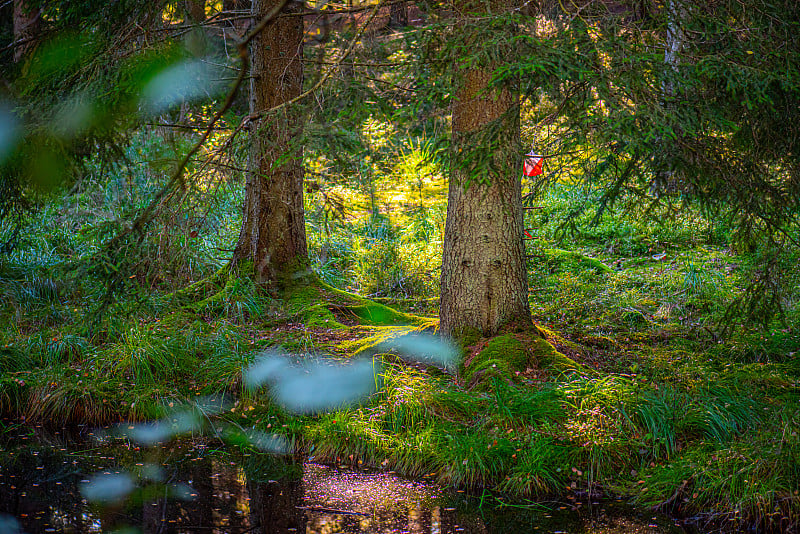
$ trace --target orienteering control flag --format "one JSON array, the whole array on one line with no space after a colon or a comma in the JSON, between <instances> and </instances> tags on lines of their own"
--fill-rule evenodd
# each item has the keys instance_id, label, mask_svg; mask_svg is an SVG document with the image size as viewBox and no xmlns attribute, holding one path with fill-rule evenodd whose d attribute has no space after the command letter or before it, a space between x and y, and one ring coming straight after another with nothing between
<instances>
[{"instance_id":1,"label":"orienteering control flag","mask_svg":"<svg viewBox=\"0 0 800 534\"><path fill-rule=\"evenodd\" d=\"M534 177L542 174L543 170L543 156L536 154L532 151L526 155L524 162L524 167L523 172L525 176L530 177Z\"/></svg>"}]
</instances>

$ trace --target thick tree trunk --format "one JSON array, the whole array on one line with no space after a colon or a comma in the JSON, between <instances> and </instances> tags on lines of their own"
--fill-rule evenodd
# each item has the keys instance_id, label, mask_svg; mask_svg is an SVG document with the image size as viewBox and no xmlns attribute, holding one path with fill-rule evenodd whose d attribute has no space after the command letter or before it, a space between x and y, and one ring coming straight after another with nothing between
<instances>
[{"instance_id":1,"label":"thick tree trunk","mask_svg":"<svg viewBox=\"0 0 800 534\"><path fill-rule=\"evenodd\" d=\"M481 158L480 151L486 151L496 170L487 176L470 176L470 171L456 162L451 167L444 243L441 286L440 328L443 334L458 337L476 330L486 335L494 335L505 323L530 323L526 266L522 234L523 224L521 195L519 137L519 112L517 96L509 91L485 91L491 78L491 68L471 70L464 74L457 90L452 118L453 140L456 154L460 157ZM476 139L492 138L490 147L473 146ZM498 137L481 135L491 125L493 132L499 132Z\"/></svg>"},{"instance_id":2,"label":"thick tree trunk","mask_svg":"<svg viewBox=\"0 0 800 534\"><path fill-rule=\"evenodd\" d=\"M25 0L14 0L13 19L14 42L18 43L14 49L14 63L20 62L24 57L35 45L35 38L39 33L41 25L41 19L39 10L33 5Z\"/></svg>"},{"instance_id":3,"label":"thick tree trunk","mask_svg":"<svg viewBox=\"0 0 800 534\"><path fill-rule=\"evenodd\" d=\"M303 205L303 179L302 148L297 141L302 127L302 121L296 109L288 106L257 120L253 120L250 125L251 146L245 192L243 225L234 254L234 264L246 259L253 262L256 279L263 283L276 282L279 287L290 281L294 274L307 265L307 251ZM302 17L275 18L254 41L251 50L250 110L253 115L287 102L302 92L302 50L303 28ZM277 4L277 0L253 0L253 12L255 19L261 19ZM284 13L301 9L302 3L291 2L284 9Z\"/></svg>"}]
</instances>

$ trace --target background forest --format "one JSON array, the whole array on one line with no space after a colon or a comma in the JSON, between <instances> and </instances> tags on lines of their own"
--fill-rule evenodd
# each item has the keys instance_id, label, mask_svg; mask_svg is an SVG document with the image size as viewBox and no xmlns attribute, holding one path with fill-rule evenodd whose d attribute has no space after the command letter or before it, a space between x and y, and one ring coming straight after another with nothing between
<instances>
[{"instance_id":1,"label":"background forest","mask_svg":"<svg viewBox=\"0 0 800 534\"><path fill-rule=\"evenodd\" d=\"M320 461L388 467L409 476L428 476L440 483L516 497L592 498L615 495L720 528L788 532L800 525L800 330L800 227L800 6L797 2L648 0L389 2L325 2L16 0L0 4L0 389L1 431L156 420L157 438L138 436L147 444L210 426L232 446L314 456ZM542 174L525 176L522 164L529 152L543 156Z\"/></svg>"}]
</instances>

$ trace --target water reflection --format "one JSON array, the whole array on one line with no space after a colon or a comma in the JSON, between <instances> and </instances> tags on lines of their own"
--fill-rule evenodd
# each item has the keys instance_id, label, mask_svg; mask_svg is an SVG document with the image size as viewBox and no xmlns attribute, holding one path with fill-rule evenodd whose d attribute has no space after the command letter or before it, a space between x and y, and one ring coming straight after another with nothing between
<instances>
[{"instance_id":1,"label":"water reflection","mask_svg":"<svg viewBox=\"0 0 800 534\"><path fill-rule=\"evenodd\" d=\"M233 454L212 443L175 444L157 449L146 449L119 442L111 446L91 445L77 448L66 444L22 446L0 446L0 528L10 533L14 519L26 533L62 532L69 533L107 532L127 528L146 534L194 533L317 534L352 533L474 534L533 532L664 533L681 532L667 518L634 515L629 509L622 512L609 505L584 506L579 510L506 507L476 509L476 500L422 481L409 481L384 472L368 473L317 465L290 463L265 454ZM127 474L137 485L124 502L108 506L86 501L80 487L98 473Z\"/></svg>"}]
</instances>

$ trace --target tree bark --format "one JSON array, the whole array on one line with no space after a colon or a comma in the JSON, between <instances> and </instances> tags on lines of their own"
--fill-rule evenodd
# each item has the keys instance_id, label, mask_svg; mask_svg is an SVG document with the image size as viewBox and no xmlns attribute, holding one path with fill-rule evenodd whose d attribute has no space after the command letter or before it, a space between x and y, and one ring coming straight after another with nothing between
<instances>
[{"instance_id":1,"label":"tree bark","mask_svg":"<svg viewBox=\"0 0 800 534\"><path fill-rule=\"evenodd\" d=\"M406 1L401 1L390 4L390 22L389 24L391 28L400 28L408 26L408 11Z\"/></svg>"},{"instance_id":2,"label":"tree bark","mask_svg":"<svg viewBox=\"0 0 800 534\"><path fill-rule=\"evenodd\" d=\"M676 91L675 80L678 76L682 50L685 38L683 27L686 17L686 8L683 4L683 0L667 0L666 7L667 24L666 28L664 62L666 67L662 84L661 104L667 117L675 113L676 101L675 103ZM663 195L677 192L681 187L681 178L675 167L675 160L678 156L677 144L674 139L661 137L658 141L658 151L655 158L656 164L653 181L650 188L650 193L657 197ZM680 131L675 132L680 136Z\"/></svg>"},{"instance_id":3,"label":"tree bark","mask_svg":"<svg viewBox=\"0 0 800 534\"><path fill-rule=\"evenodd\" d=\"M205 55L208 45L208 40L205 28L201 24L206 21L205 0L184 0L183 5L187 23L192 26L198 25L187 34L185 43L187 48L194 56L199 57ZM182 115L184 110L182 108Z\"/></svg>"},{"instance_id":4,"label":"tree bark","mask_svg":"<svg viewBox=\"0 0 800 534\"><path fill-rule=\"evenodd\" d=\"M223 0L223 11L229 12L232 11L239 11L247 9L247 0Z\"/></svg>"},{"instance_id":5,"label":"tree bark","mask_svg":"<svg viewBox=\"0 0 800 534\"><path fill-rule=\"evenodd\" d=\"M443 334L458 337L476 330L486 335L495 335L503 324L515 322L531 323L522 229L523 227L519 138L519 104L517 95L508 90L486 90L493 74L491 65L468 69L461 78L456 91L452 120L454 154L461 158L491 158L491 164L482 176L474 176L468 167L456 161L451 165L444 243L441 286L440 327ZM475 139L491 140L491 146L476 146Z\"/></svg>"},{"instance_id":6,"label":"tree bark","mask_svg":"<svg viewBox=\"0 0 800 534\"><path fill-rule=\"evenodd\" d=\"M13 58L15 63L20 62L24 57L35 45L35 37L39 34L41 26L41 19L39 10L25 0L14 0L13 19L13 23L14 41L20 43L15 46Z\"/></svg>"},{"instance_id":7,"label":"tree bark","mask_svg":"<svg viewBox=\"0 0 800 534\"><path fill-rule=\"evenodd\" d=\"M242 227L233 258L234 264L244 260L252 261L256 280L262 283L277 283L279 288L288 283L297 272L307 266L307 251L303 202L303 181L302 148L297 141L302 127L302 121L296 109L288 106L249 123L251 145L246 183ZM288 101L301 94L303 81L302 62L303 17L275 18L254 40L251 50L250 114L257 114ZM277 4L278 0L253 0L253 14L256 20L261 19ZM303 8L300 2L291 2L284 7L284 12L292 12Z\"/></svg>"},{"instance_id":8,"label":"tree bark","mask_svg":"<svg viewBox=\"0 0 800 534\"><path fill-rule=\"evenodd\" d=\"M184 0L184 9L187 16L187 20L191 23L200 23L206 21L205 0Z\"/></svg>"}]
</instances>

